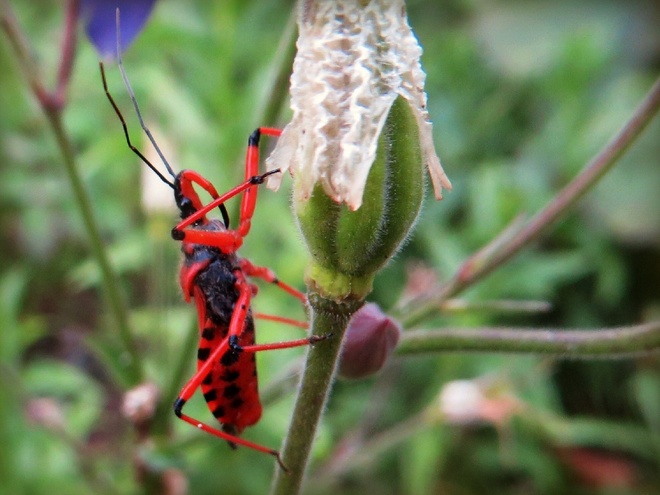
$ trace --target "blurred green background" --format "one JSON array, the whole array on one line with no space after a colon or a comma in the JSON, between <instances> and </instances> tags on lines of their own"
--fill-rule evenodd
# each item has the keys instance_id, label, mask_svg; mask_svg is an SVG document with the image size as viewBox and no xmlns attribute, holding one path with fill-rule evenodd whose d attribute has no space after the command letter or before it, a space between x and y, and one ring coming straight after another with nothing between
<instances>
[{"instance_id":1,"label":"blurred green background","mask_svg":"<svg viewBox=\"0 0 660 495\"><path fill-rule=\"evenodd\" d=\"M116 372L123 358L114 322L107 311L100 279L52 134L19 69L5 35L0 44L0 376L0 492L9 494L172 493L185 484L190 493L265 493L273 470L271 458L245 448L232 452L227 445L165 415L166 421L145 440L120 411L125 385ZM410 1L409 20L421 42L437 150L455 189L439 204L429 192L414 235L392 264L379 275L371 299L387 310L399 301L413 272L446 280L467 256L489 241L519 213L536 213L621 127L650 86L660 69L660 9L654 1ZM533 494L656 493L660 490L660 366L656 355L623 360L575 362L524 356L448 354L395 359L380 376L360 382L337 382L318 436L308 493L452 494L503 493ZM278 122L256 122L268 88L274 55L293 3L272 1L178 2L163 0L124 60L144 116L175 169L195 168L223 191L241 180L246 138L256 126L286 124L286 104ZM651 320L660 314L660 121L656 119L621 162L546 238L462 296L472 304L495 299L545 300L554 308L544 314L443 313L425 327L493 325L583 328L611 327ZM126 146L120 126L103 93L95 53L82 35L64 117L111 261L120 278L147 379L160 387L162 408L168 408L182 382L171 384L182 359L190 376L194 366L194 308L185 306L178 290L179 245L168 236L177 216L167 186L143 181L144 168ZM306 254L290 212L287 189L274 193L263 188L243 255L274 269L282 279L301 288ZM11 2L33 46L46 81L54 82L63 17L60 2ZM441 388L453 380L474 380L505 419L464 425L434 420ZM277 448L285 434L294 394L267 401L262 421L244 434L250 439ZM296 374L288 368L303 352L295 349L259 355L260 384L265 391L276 377ZM304 317L296 300L265 286L254 303L257 311ZM108 66L109 85L139 142L138 125L116 66ZM296 330L261 321L258 339L264 342L294 338ZM189 406L192 416L212 421L199 396ZM363 446L364 438L383 439L381 447ZM507 413L509 404L516 403L514 418Z\"/></svg>"}]
</instances>

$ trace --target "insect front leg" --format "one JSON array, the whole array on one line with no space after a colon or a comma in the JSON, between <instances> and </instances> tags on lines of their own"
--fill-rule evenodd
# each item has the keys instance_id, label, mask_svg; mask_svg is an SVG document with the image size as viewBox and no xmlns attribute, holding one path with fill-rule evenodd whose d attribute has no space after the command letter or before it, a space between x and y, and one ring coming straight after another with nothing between
<instances>
[{"instance_id":1,"label":"insect front leg","mask_svg":"<svg viewBox=\"0 0 660 495\"><path fill-rule=\"evenodd\" d=\"M266 127L259 127L251 134L248 141L245 164L245 178L244 182L222 195L218 195L212 185L198 173L191 171L183 171L178 178L183 196L191 200L195 211L182 220L172 231L172 237L177 240L217 247L225 252L235 252L242 244L243 239L249 232L257 198L257 186L263 183L268 176L280 172L279 168L259 175L259 143L262 134L273 136L280 136L282 131L278 129ZM224 235L217 233L212 236L194 229L185 229L198 222L206 222L206 215L217 206L221 209L227 230ZM229 220L224 206L224 202L242 193L239 224L235 230L229 229ZM193 188L193 183L197 184L207 191L214 198L208 205L202 206L196 193Z\"/></svg>"}]
</instances>

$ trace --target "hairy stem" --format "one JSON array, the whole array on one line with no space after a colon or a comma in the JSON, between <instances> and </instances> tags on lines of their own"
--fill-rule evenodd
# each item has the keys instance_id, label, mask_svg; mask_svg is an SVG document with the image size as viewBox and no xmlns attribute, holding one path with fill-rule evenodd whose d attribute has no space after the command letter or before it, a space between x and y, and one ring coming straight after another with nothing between
<instances>
[{"instance_id":1,"label":"hairy stem","mask_svg":"<svg viewBox=\"0 0 660 495\"><path fill-rule=\"evenodd\" d=\"M298 493L302 485L312 446L320 420L328 398L337 365L344 333L352 316L362 305L362 301L339 302L323 298L315 293L310 293L309 299L312 310L312 335L331 335L331 337L309 349L287 437L285 438L281 454L284 463L290 471L285 473L278 466L271 492L274 495L289 495Z\"/></svg>"},{"instance_id":2,"label":"hairy stem","mask_svg":"<svg viewBox=\"0 0 660 495\"><path fill-rule=\"evenodd\" d=\"M449 351L531 353L561 357L566 359L623 358L638 354L660 351L660 320L645 324L627 327L587 330L523 329L488 328L428 330L415 330L404 333L397 349L398 354L436 353Z\"/></svg>"},{"instance_id":3,"label":"hairy stem","mask_svg":"<svg viewBox=\"0 0 660 495\"><path fill-rule=\"evenodd\" d=\"M121 291L119 282L110 262L92 209L92 205L77 168L73 149L69 138L62 124L61 111L49 111L45 109L46 114L62 154L64 166L85 228L92 253L98 264L102 274L103 284L110 308L116 322L126 355L116 361L124 367L118 371L121 379L128 384L135 384L141 381L143 375L136 344L128 322L128 312Z\"/></svg>"}]
</instances>

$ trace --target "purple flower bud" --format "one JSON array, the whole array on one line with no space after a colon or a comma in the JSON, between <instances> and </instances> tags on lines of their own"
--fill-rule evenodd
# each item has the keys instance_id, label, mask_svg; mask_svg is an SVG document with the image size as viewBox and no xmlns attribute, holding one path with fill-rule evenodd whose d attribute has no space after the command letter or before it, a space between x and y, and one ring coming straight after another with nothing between
<instances>
[{"instance_id":1,"label":"purple flower bud","mask_svg":"<svg viewBox=\"0 0 660 495\"><path fill-rule=\"evenodd\" d=\"M81 18L85 26L87 36L95 47L101 58L115 58L117 53L116 16L116 10L120 9L121 45L122 52L126 49L141 30L152 10L156 0L81 0Z\"/></svg>"},{"instance_id":2,"label":"purple flower bud","mask_svg":"<svg viewBox=\"0 0 660 495\"><path fill-rule=\"evenodd\" d=\"M359 310L355 314L351 320L346 334L341 353L341 358L339 368L339 376L348 379L356 379L365 377L375 373L383 367L399 341L401 330L399 323L387 315L375 303L367 303Z\"/></svg>"}]
</instances>

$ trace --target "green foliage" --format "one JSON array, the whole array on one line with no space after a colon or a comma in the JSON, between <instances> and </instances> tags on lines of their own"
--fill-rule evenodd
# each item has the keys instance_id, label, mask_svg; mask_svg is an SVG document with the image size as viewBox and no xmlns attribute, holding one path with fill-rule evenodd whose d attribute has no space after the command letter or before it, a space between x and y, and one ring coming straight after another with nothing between
<instances>
[{"instance_id":1,"label":"green foliage","mask_svg":"<svg viewBox=\"0 0 660 495\"><path fill-rule=\"evenodd\" d=\"M0 48L0 209L0 471L4 491L11 494L164 493L152 486L177 474L187 479L190 493L264 493L272 473L271 458L245 448L232 452L227 445L172 419L170 402L194 367L194 308L184 306L177 288L178 246L167 237L176 217L169 189L157 182L147 187L166 193L163 206L143 207L142 166L126 147L120 127L104 96L93 49L81 39L63 119L127 305L147 378L162 391L151 441L146 443L120 410L124 387L117 372L125 355L103 295L100 275L63 168L61 155L3 32ZM534 214L554 196L627 119L652 82L657 49L648 44L658 10L646 2L478 2L408 1L409 19L425 50L423 60L438 152L455 189L436 203L429 190L412 239L376 280L371 298L387 309L396 305L407 288L409 269L422 264L433 276L447 280L467 257L488 242L519 213ZM656 354L627 360L562 363L534 357L448 354L398 359L375 380L337 383L321 428L310 479L309 493L626 493L654 493L660 486L660 371ZM144 115L175 169L197 169L222 191L241 181L246 138L257 125L284 125L286 109L278 122L255 122L269 84L273 55L290 12L291 2L229 1L221 2L160 2L146 29L125 56L125 65ZM553 303L548 314L511 314L488 311L440 313L425 326L496 326L609 327L654 319L660 313L659 190L660 123L656 120L614 170L545 238L461 296L469 303L499 299L541 299ZM294 223L286 192L262 189L251 233L241 253L301 289L306 252ZM501 406L503 396L522 403L514 421L451 424L439 418L437 395L446 381L475 378ZM35 49L46 82L54 79L62 17L60 2L10 2ZM592 448L600 462L611 458L634 473L624 487L589 485L572 458L578 448ZM292 399L289 393L266 404L262 422L245 432L246 438L276 448L286 432ZM262 390L289 367L302 353L295 350L261 353L258 363ZM296 300L264 286L254 302L258 312L304 317ZM148 150L117 70L108 66L109 87L128 120L134 142ZM269 322L259 322L259 341L285 340L297 332ZM189 405L193 416L213 420L198 396ZM359 446L349 465L341 465L341 454ZM238 206L229 204L232 219Z\"/></svg>"}]
</instances>

